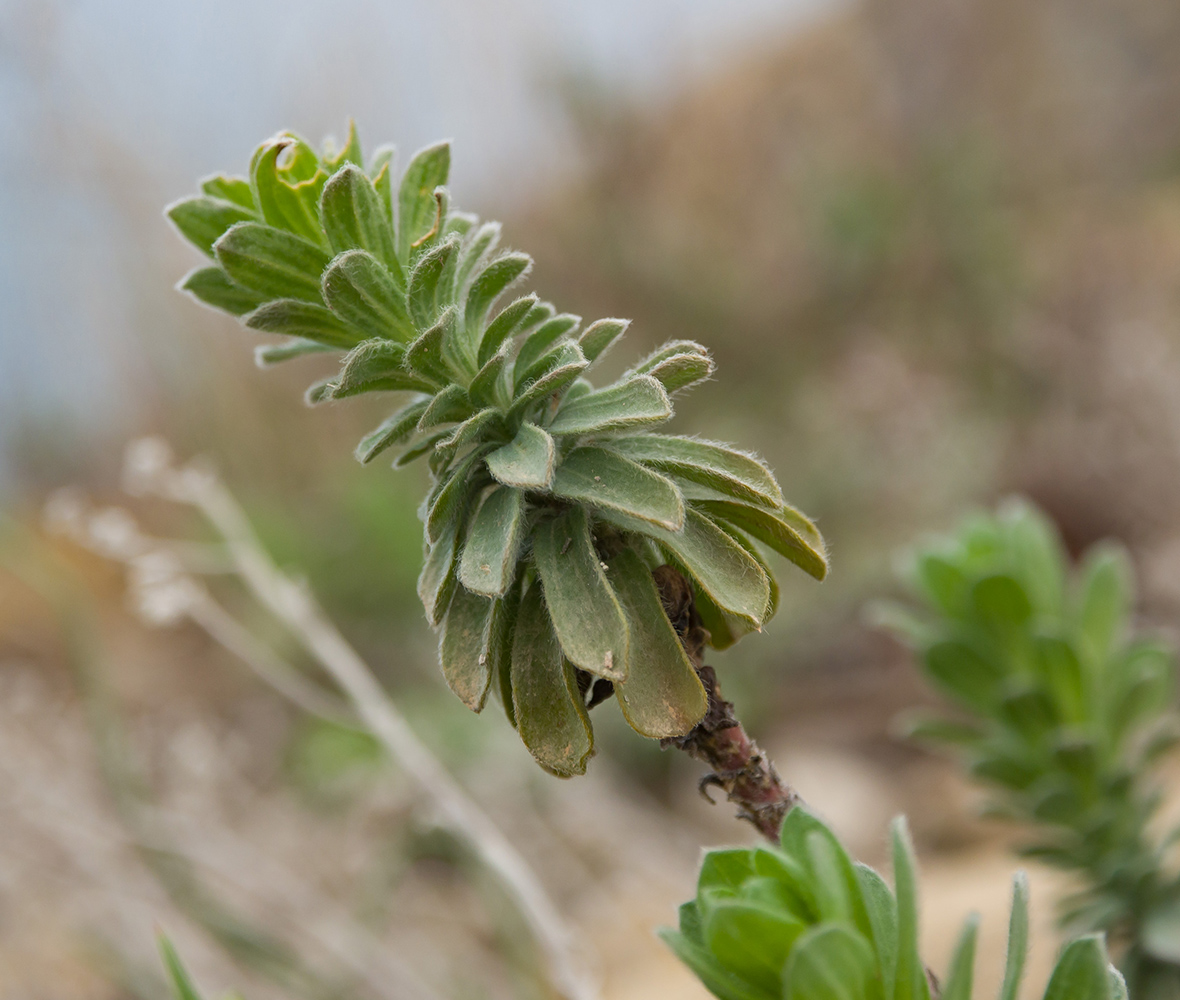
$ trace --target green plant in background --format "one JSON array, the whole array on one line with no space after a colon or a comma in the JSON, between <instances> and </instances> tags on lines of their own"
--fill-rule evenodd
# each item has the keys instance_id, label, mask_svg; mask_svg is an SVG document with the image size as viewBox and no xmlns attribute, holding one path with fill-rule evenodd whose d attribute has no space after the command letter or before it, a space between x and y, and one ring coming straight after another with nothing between
<instances>
[{"instance_id":1,"label":"green plant in background","mask_svg":"<svg viewBox=\"0 0 1180 1000\"><path fill-rule=\"evenodd\" d=\"M185 277L180 285L203 303L241 317L249 328L287 338L256 350L260 365L326 352L344 356L339 371L308 389L310 403L381 391L402 394L402 403L356 449L362 463L398 446L395 467L427 457L434 482L421 507L427 553L418 588L429 622L439 630L441 668L452 690L476 712L494 689L530 751L547 770L565 776L583 772L594 745L587 707L614 692L629 724L646 737L683 738L706 714L708 695L665 607L670 599L651 572L667 564L693 583L693 609L717 649L760 627L774 612L778 592L763 550L775 551L821 580L828 569L823 542L811 521L787 504L766 464L725 444L651 432L673 416L672 396L710 377L714 364L700 343L673 340L605 387L595 389L584 374L626 330L626 321L604 318L580 330L580 320L528 294L499 307L500 297L530 269L527 255L500 249L500 227L453 209L447 191L450 150L445 143L417 152L398 181L391 148L383 148L365 165L354 130L343 149L320 152L287 132L260 145L245 177L216 176L203 182L201 194L172 204L167 213L180 232L213 261Z\"/></svg>"},{"instance_id":2,"label":"green plant in background","mask_svg":"<svg viewBox=\"0 0 1180 1000\"><path fill-rule=\"evenodd\" d=\"M702 864L696 898L680 907L679 930L664 929L661 936L712 993L723 1000L965 1000L972 998L977 919L973 915L965 925L941 987L928 972L919 955L916 865L904 820L895 821L892 833L894 891L872 868L852 862L833 833L802 807L792 810L783 824L780 845L708 852ZM1128 997L1122 978L1108 963L1101 937L1093 935L1076 939L1062 951L1043 997L1047 1000L1112 1000ZM1006 964L1000 1000L1017 999L1028 947L1027 886L1022 875L1015 879Z\"/></svg>"},{"instance_id":3,"label":"green plant in background","mask_svg":"<svg viewBox=\"0 0 1180 1000\"><path fill-rule=\"evenodd\" d=\"M1176 665L1173 649L1157 639L1136 634L1132 626L1133 578L1125 552L1110 543L1095 547L1074 572L1053 525L1030 505L1013 501L996 514L971 517L957 534L922 547L912 562L912 579L926 606L921 616L889 607L884 616L915 647L924 673L959 709L953 715L914 714L907 725L912 736L957 750L975 778L992 788L991 812L1024 823L1031 834L1023 853L1077 874L1082 888L1061 902L1061 918L1070 930L1104 930L1125 954L1121 963L1134 998L1180 997L1180 882L1165 865L1166 848L1176 835L1162 836L1149 825L1159 800L1150 778L1150 766L1176 742L1179 732L1173 705Z\"/></svg>"}]
</instances>

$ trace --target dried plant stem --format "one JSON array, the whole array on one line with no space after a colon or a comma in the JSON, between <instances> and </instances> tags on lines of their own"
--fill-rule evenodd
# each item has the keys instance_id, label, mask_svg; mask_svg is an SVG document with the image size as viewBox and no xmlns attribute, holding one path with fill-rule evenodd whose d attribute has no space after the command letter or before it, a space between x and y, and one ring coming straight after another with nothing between
<instances>
[{"instance_id":1,"label":"dried plant stem","mask_svg":"<svg viewBox=\"0 0 1180 1000\"><path fill-rule=\"evenodd\" d=\"M441 820L472 848L514 901L544 954L554 986L568 1000L593 1000L598 990L574 953L572 935L532 869L485 812L467 794L412 731L411 727L359 656L329 620L305 586L279 571L261 545L237 501L211 471L190 467L160 474L155 492L198 508L223 537L239 574L262 604L271 610L309 650L338 685L365 726L369 728L438 811Z\"/></svg>"},{"instance_id":2,"label":"dried plant stem","mask_svg":"<svg viewBox=\"0 0 1180 1000\"><path fill-rule=\"evenodd\" d=\"M732 704L723 698L714 669L703 662L703 655L708 636L695 605L691 583L671 566L661 566L654 573L662 604L708 694L708 710L700 722L686 735L661 741L663 746L674 746L707 765L711 770L700 782L701 793L708 797L710 788L720 788L738 808L738 817L750 822L770 841L777 842L783 820L789 810L801 802L798 794L781 780L769 759L734 716Z\"/></svg>"}]
</instances>

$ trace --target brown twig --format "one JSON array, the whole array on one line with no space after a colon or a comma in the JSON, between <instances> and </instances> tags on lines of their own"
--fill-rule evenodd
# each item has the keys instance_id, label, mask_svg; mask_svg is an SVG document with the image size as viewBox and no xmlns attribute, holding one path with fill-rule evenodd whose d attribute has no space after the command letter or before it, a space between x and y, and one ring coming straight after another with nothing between
<instances>
[{"instance_id":1,"label":"brown twig","mask_svg":"<svg viewBox=\"0 0 1180 1000\"><path fill-rule=\"evenodd\" d=\"M796 792L781 780L769 759L734 716L732 704L723 698L714 669L703 662L704 650L710 634L702 625L690 582L673 567L665 565L657 568L653 573L665 612L672 623L708 695L708 710L700 722L686 735L662 740L662 746L674 746L707 765L711 770L700 782L701 793L712 801L708 789L720 787L738 808L738 817L750 822L769 840L777 842L784 817L801 800Z\"/></svg>"}]
</instances>

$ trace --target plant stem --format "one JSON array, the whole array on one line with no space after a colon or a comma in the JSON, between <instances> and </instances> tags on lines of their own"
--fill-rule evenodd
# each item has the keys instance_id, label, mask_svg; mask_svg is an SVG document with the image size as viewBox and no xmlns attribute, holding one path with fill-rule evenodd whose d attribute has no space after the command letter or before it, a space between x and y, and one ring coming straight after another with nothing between
<instances>
[{"instance_id":1,"label":"plant stem","mask_svg":"<svg viewBox=\"0 0 1180 1000\"><path fill-rule=\"evenodd\" d=\"M711 770L700 782L700 792L712 801L708 793L711 787L721 788L738 808L737 818L750 821L767 840L777 843L782 822L789 810L801 802L799 795L781 780L770 760L735 717L732 704L724 699L714 669L703 662L704 650L710 634L702 625L690 582L672 566L657 567L653 573L665 612L673 625L708 695L708 710L700 722L686 735L662 740L662 746L674 746L707 765Z\"/></svg>"}]
</instances>

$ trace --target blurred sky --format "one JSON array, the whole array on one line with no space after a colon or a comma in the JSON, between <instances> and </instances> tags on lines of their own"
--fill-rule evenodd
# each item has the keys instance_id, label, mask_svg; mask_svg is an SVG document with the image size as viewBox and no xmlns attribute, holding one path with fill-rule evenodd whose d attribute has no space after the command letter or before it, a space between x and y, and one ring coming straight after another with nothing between
<instances>
[{"instance_id":1,"label":"blurred sky","mask_svg":"<svg viewBox=\"0 0 1180 1000\"><path fill-rule=\"evenodd\" d=\"M196 3L149 0L0 0L0 489L5 488L10 438L28 417L93 426L117 425L130 395L121 335L138 323L136 271L143 262L128 245L143 230L145 197L163 202L192 191L194 178L215 171L241 172L255 144L281 127L291 127L313 139L342 132L347 116L354 115L369 146L393 139L408 149L448 135L457 141L457 160L451 183L460 204L485 209L525 196L533 185L552 183L576 161L575 144L563 114L561 81L580 80L633 101L665 101L688 83L832 8L836 0L341 0L206 0Z\"/></svg>"}]
</instances>

